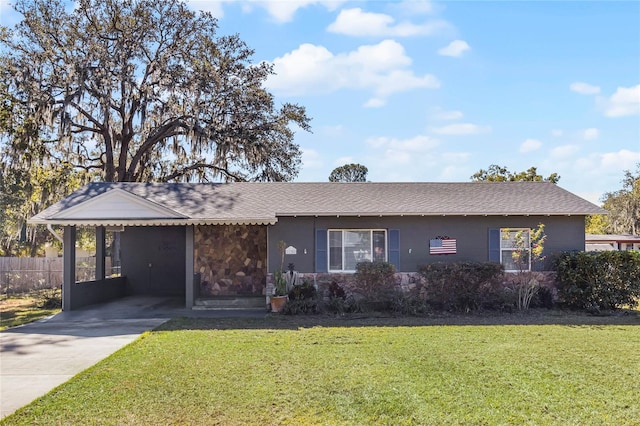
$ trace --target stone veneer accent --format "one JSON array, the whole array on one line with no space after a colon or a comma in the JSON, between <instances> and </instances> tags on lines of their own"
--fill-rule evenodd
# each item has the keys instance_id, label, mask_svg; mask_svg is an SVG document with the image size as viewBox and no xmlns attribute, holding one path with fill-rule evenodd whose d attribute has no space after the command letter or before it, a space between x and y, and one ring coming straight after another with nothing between
<instances>
[{"instance_id":1,"label":"stone veneer accent","mask_svg":"<svg viewBox=\"0 0 640 426\"><path fill-rule=\"evenodd\" d=\"M267 254L267 230L265 226L257 225L201 225L194 228L194 271L200 274L200 296L253 296L265 294Z\"/></svg>"}]
</instances>

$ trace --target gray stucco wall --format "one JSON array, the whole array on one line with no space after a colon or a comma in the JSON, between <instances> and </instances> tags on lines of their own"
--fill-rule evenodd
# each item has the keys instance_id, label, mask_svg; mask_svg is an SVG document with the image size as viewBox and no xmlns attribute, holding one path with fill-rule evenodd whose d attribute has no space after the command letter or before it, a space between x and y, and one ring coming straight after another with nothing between
<instances>
[{"instance_id":1,"label":"gray stucco wall","mask_svg":"<svg viewBox=\"0 0 640 426\"><path fill-rule=\"evenodd\" d=\"M126 277L117 277L100 280L85 282L80 282L72 284L70 295L69 293L70 304L67 310L74 310L88 305L105 302L123 297L125 295Z\"/></svg>"},{"instance_id":2,"label":"gray stucco wall","mask_svg":"<svg viewBox=\"0 0 640 426\"><path fill-rule=\"evenodd\" d=\"M280 258L277 248L277 242L283 240L290 246L296 247L297 255L285 255L284 268L289 263L294 263L297 270L304 273L316 272L315 261L315 229L398 229L400 237L400 272L416 272L419 265L432 262L479 261L488 261L488 232L490 228L534 228L540 223L544 224L547 237L544 254L549 258L554 253L571 250L584 250L584 216L508 216L466 217L458 216L430 217L279 217L276 224L268 228L268 261L269 273L280 267ZM448 236L457 240L457 255L429 255L429 240L438 236Z\"/></svg>"},{"instance_id":3,"label":"gray stucco wall","mask_svg":"<svg viewBox=\"0 0 640 426\"><path fill-rule=\"evenodd\" d=\"M122 275L127 277L127 295L133 295L184 296L186 287L185 280L185 258L186 232L184 227L174 226L164 227L127 227L121 235L121 265Z\"/></svg>"}]
</instances>

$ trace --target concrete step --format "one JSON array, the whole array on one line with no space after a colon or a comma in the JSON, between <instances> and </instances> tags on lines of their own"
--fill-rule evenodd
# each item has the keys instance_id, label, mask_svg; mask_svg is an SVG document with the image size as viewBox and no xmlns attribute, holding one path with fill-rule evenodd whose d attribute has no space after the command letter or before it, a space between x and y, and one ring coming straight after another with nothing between
<instances>
[{"instance_id":1,"label":"concrete step","mask_svg":"<svg viewBox=\"0 0 640 426\"><path fill-rule=\"evenodd\" d=\"M213 310L236 309L266 309L266 298L263 296L254 297L251 296L247 297L227 297L205 298L200 298L195 300L193 310Z\"/></svg>"}]
</instances>

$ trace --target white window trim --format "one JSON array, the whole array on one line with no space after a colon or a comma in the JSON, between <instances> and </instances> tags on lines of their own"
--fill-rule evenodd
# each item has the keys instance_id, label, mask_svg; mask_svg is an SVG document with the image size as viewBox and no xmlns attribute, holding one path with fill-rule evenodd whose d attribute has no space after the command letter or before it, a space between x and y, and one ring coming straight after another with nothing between
<instances>
[{"instance_id":1,"label":"white window trim","mask_svg":"<svg viewBox=\"0 0 640 426\"><path fill-rule=\"evenodd\" d=\"M528 251L529 255L528 264L528 269L525 271L531 271L531 228L510 228L506 227L504 228L500 228L500 263L503 264L503 252L512 252L516 250L513 248L503 248L503 241L506 241L502 237L504 232L508 231L511 232L528 231L529 246ZM505 267L505 272L520 272L520 269L506 269Z\"/></svg>"},{"instance_id":2,"label":"white window trim","mask_svg":"<svg viewBox=\"0 0 640 426\"><path fill-rule=\"evenodd\" d=\"M344 246L345 232L358 232L369 231L371 235L371 253L373 253L373 232L384 232L385 261L388 261L388 230L381 228L331 228L327 230L327 271L330 273L355 273L357 270L341 269L331 269L331 242L330 233L338 231L342 232L342 241L341 246L342 250L342 262L343 268L346 263Z\"/></svg>"}]
</instances>

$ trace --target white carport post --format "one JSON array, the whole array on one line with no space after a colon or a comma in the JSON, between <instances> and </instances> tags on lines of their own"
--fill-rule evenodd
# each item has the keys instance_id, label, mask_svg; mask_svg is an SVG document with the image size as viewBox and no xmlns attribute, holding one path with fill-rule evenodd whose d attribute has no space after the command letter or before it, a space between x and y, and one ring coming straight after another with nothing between
<instances>
[{"instance_id":1,"label":"white carport post","mask_svg":"<svg viewBox=\"0 0 640 426\"><path fill-rule=\"evenodd\" d=\"M63 274L62 297L62 310L71 310L71 293L72 287L75 283L76 269L76 226L64 226L63 249Z\"/></svg>"},{"instance_id":2,"label":"white carport post","mask_svg":"<svg viewBox=\"0 0 640 426\"><path fill-rule=\"evenodd\" d=\"M186 309L192 309L194 305L194 225L186 225L185 252L185 304Z\"/></svg>"}]
</instances>

